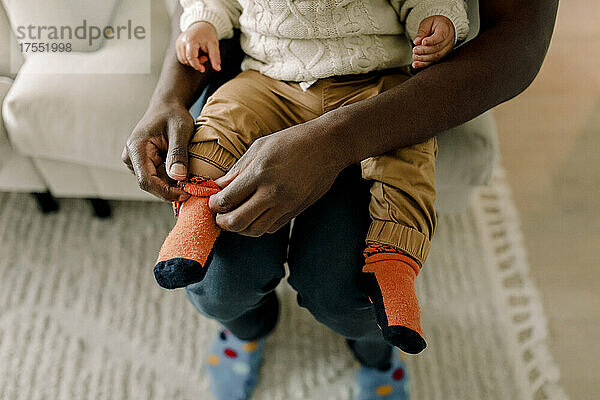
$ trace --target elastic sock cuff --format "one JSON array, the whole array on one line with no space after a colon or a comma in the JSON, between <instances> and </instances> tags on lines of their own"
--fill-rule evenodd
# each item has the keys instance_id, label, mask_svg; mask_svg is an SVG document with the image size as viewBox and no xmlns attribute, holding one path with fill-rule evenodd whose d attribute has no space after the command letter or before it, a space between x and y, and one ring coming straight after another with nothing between
<instances>
[{"instance_id":1,"label":"elastic sock cuff","mask_svg":"<svg viewBox=\"0 0 600 400\"><path fill-rule=\"evenodd\" d=\"M221 189L213 180L205 177L195 176L185 181L181 182L180 183L183 191L192 196L197 197L209 197L219 192ZM185 201L174 201L173 204L173 210L176 217L178 217L180 209L182 205Z\"/></svg>"},{"instance_id":2,"label":"elastic sock cuff","mask_svg":"<svg viewBox=\"0 0 600 400\"><path fill-rule=\"evenodd\" d=\"M419 274L421 267L420 262L401 250L391 246L378 244L370 244L364 252L365 262L367 264L371 264L388 261L398 261L407 265L415 272L415 276Z\"/></svg>"},{"instance_id":3,"label":"elastic sock cuff","mask_svg":"<svg viewBox=\"0 0 600 400\"><path fill-rule=\"evenodd\" d=\"M195 176L186 181L183 185L183 190L187 193L193 196L200 197L208 197L218 193L221 189L213 180L205 177Z\"/></svg>"}]
</instances>

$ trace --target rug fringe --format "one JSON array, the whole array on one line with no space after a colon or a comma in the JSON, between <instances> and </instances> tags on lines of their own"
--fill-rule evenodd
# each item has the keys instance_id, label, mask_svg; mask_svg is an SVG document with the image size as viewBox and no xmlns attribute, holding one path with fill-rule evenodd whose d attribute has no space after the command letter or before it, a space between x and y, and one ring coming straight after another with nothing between
<instances>
[{"instance_id":1,"label":"rug fringe","mask_svg":"<svg viewBox=\"0 0 600 400\"><path fill-rule=\"evenodd\" d=\"M479 202L473 209L481 233L488 236L486 240L482 240L484 248L485 266L493 269L489 275L496 290L492 291L500 317L510 333L502 337L512 352L519 355L519 359L515 361L514 377L522 399L536 399L567 400L568 396L559 384L560 373L548 348L548 329L540 294L529 277L529 268L526 251L523 245L519 216L512 200L512 192L506 181L504 170L499 167L494 174L491 185L479 189L477 194Z\"/></svg>"}]
</instances>

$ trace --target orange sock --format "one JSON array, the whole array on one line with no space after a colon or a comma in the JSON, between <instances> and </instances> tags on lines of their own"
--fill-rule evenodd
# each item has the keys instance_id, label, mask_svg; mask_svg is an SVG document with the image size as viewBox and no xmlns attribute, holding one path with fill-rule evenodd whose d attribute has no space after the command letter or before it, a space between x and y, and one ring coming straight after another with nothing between
<instances>
[{"instance_id":1,"label":"orange sock","mask_svg":"<svg viewBox=\"0 0 600 400\"><path fill-rule=\"evenodd\" d=\"M377 321L386 340L406 353L416 354L420 352L426 347L420 323L420 311L414 287L414 281L420 270L419 264L412 258L397 248L376 244L370 244L364 252L366 264L362 271L367 274L365 289L375 308Z\"/></svg>"},{"instance_id":2,"label":"orange sock","mask_svg":"<svg viewBox=\"0 0 600 400\"><path fill-rule=\"evenodd\" d=\"M176 224L165 240L160 251L154 273L156 280L161 287L168 289L173 289L182 287L201 281L204 277L214 243L220 233L219 229L215 222L214 216L208 205L208 201L210 196L219 192L221 188L213 181L206 178L195 177L184 183L183 190L192 196L187 201L173 203L177 217Z\"/></svg>"}]
</instances>

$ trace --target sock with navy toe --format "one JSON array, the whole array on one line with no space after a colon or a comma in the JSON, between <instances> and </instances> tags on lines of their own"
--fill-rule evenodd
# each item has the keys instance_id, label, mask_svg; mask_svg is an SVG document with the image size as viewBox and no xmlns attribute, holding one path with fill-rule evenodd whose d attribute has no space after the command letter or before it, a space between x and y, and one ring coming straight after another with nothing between
<instances>
[{"instance_id":1,"label":"sock with navy toe","mask_svg":"<svg viewBox=\"0 0 600 400\"><path fill-rule=\"evenodd\" d=\"M250 398L258 382L260 369L265 345L265 337L251 342L239 339L228 331L222 330L210 348L207 363L207 369L211 390L216 400L246 400Z\"/></svg>"},{"instance_id":2,"label":"sock with navy toe","mask_svg":"<svg viewBox=\"0 0 600 400\"><path fill-rule=\"evenodd\" d=\"M191 196L187 200L173 203L177 218L177 222L163 243L154 270L155 279L160 286L167 289L177 289L201 281L206 273L206 267L210 261L211 251L220 231L215 221L214 215L207 204L210 196L219 192L221 188L213 181L207 178L195 177L183 184L183 190Z\"/></svg>"},{"instance_id":3,"label":"sock with navy toe","mask_svg":"<svg viewBox=\"0 0 600 400\"><path fill-rule=\"evenodd\" d=\"M370 244L365 251L365 265L362 270L365 274L363 282L365 290L375 308L377 322L381 329L385 340L408 354L416 354L422 351L426 346L420 321L420 311L414 285L415 279L421 269L418 262L401 250L391 246L375 244Z\"/></svg>"}]
</instances>

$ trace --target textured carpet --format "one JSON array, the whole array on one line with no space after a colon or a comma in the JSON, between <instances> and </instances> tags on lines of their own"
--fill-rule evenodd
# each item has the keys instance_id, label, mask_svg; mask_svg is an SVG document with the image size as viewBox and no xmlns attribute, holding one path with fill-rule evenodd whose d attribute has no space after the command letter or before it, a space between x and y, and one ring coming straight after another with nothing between
<instances>
[{"instance_id":1,"label":"textured carpet","mask_svg":"<svg viewBox=\"0 0 600 400\"><path fill-rule=\"evenodd\" d=\"M114 202L115 217L105 221L92 218L86 201L63 199L60 213L43 217L28 195L0 193L0 400L35 399L210 399L203 364L208 346L218 327L197 314L181 292L167 292L156 287L151 272L156 253L173 220L168 204ZM538 295L529 278L516 215L504 180L499 174L491 185L477 193L467 214L441 216L430 259L418 281L428 347L422 355L407 358L414 399L566 399L557 383L558 373L547 350L545 322ZM280 288L283 299L283 317L275 334L269 339L262 379L254 400L295 399L351 399L355 364L342 339L314 321L308 313L296 306L293 294L284 283Z\"/></svg>"}]
</instances>

